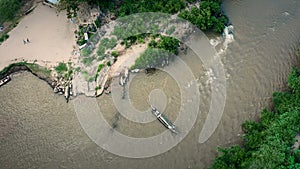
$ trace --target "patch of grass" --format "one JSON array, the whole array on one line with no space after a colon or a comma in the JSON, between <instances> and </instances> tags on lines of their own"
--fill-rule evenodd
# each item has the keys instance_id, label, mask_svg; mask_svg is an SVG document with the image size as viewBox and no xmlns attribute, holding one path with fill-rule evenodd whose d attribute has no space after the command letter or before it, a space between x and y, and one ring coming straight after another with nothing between
<instances>
[{"instance_id":1,"label":"patch of grass","mask_svg":"<svg viewBox=\"0 0 300 169\"><path fill-rule=\"evenodd\" d=\"M167 35L170 35L175 32L175 28L176 29L174 25L173 25L170 27L171 28L166 31Z\"/></svg>"},{"instance_id":2,"label":"patch of grass","mask_svg":"<svg viewBox=\"0 0 300 169\"><path fill-rule=\"evenodd\" d=\"M45 75L49 77L50 75L51 77L51 70L48 69L37 64L31 63L26 63L26 66L31 69L32 72L37 73L39 72L44 74Z\"/></svg>"},{"instance_id":3,"label":"patch of grass","mask_svg":"<svg viewBox=\"0 0 300 169\"><path fill-rule=\"evenodd\" d=\"M100 45L104 47L105 48L109 42L109 39L108 38L104 38L100 41Z\"/></svg>"},{"instance_id":4,"label":"patch of grass","mask_svg":"<svg viewBox=\"0 0 300 169\"><path fill-rule=\"evenodd\" d=\"M111 38L108 43L107 46L108 49L110 49L114 48L117 44L117 40L115 38Z\"/></svg>"},{"instance_id":5,"label":"patch of grass","mask_svg":"<svg viewBox=\"0 0 300 169\"><path fill-rule=\"evenodd\" d=\"M126 36L126 34L123 28L118 26L119 27L115 27L113 33L112 31L112 35L118 36L116 37L119 39L124 39Z\"/></svg>"},{"instance_id":6,"label":"patch of grass","mask_svg":"<svg viewBox=\"0 0 300 169\"><path fill-rule=\"evenodd\" d=\"M44 75L49 77L51 74L51 70L48 69L44 67L38 65L34 63L20 62L16 62L18 63L13 63L9 65L0 71L0 74L2 74L8 71L11 67L18 66L25 66L29 68L33 73L40 73L44 74Z\"/></svg>"},{"instance_id":7,"label":"patch of grass","mask_svg":"<svg viewBox=\"0 0 300 169\"><path fill-rule=\"evenodd\" d=\"M86 66L90 66L95 59L95 56L90 56L92 57L85 57L82 59L82 63Z\"/></svg>"},{"instance_id":8,"label":"patch of grass","mask_svg":"<svg viewBox=\"0 0 300 169\"><path fill-rule=\"evenodd\" d=\"M83 48L81 51L82 56L85 57L89 56L92 52L91 49L87 48Z\"/></svg>"},{"instance_id":9,"label":"patch of grass","mask_svg":"<svg viewBox=\"0 0 300 169\"><path fill-rule=\"evenodd\" d=\"M90 38L89 38L91 42L96 43L94 44L98 43L99 39L99 38L98 34L91 34Z\"/></svg>"},{"instance_id":10,"label":"patch of grass","mask_svg":"<svg viewBox=\"0 0 300 169\"><path fill-rule=\"evenodd\" d=\"M133 69L139 69L152 68L160 65L162 62L164 60L170 56L170 54L168 51L164 50L160 50L156 48L147 48L141 55L140 57L135 60L135 64L130 68Z\"/></svg>"},{"instance_id":11,"label":"patch of grass","mask_svg":"<svg viewBox=\"0 0 300 169\"><path fill-rule=\"evenodd\" d=\"M104 60L105 56L106 58L106 54L101 54L103 55L98 56L97 61L101 61Z\"/></svg>"},{"instance_id":12,"label":"patch of grass","mask_svg":"<svg viewBox=\"0 0 300 169\"><path fill-rule=\"evenodd\" d=\"M107 38L103 38L100 42L97 53L99 55L104 54L106 49L110 49L114 48L117 44L117 40L114 38L109 39Z\"/></svg>"},{"instance_id":13,"label":"patch of grass","mask_svg":"<svg viewBox=\"0 0 300 169\"><path fill-rule=\"evenodd\" d=\"M68 70L66 63L60 62L58 66L55 67L55 71L56 70L58 74L62 74Z\"/></svg>"},{"instance_id":14,"label":"patch of grass","mask_svg":"<svg viewBox=\"0 0 300 169\"><path fill-rule=\"evenodd\" d=\"M16 63L13 63L7 66L0 71L0 74L2 74L8 71L11 67L16 66L27 66L27 63L25 62L20 62Z\"/></svg>"},{"instance_id":15,"label":"patch of grass","mask_svg":"<svg viewBox=\"0 0 300 169\"><path fill-rule=\"evenodd\" d=\"M105 55L105 47L100 44L96 53L97 53L98 56L102 56ZM104 58L103 57L103 59L104 59Z\"/></svg>"}]
</instances>

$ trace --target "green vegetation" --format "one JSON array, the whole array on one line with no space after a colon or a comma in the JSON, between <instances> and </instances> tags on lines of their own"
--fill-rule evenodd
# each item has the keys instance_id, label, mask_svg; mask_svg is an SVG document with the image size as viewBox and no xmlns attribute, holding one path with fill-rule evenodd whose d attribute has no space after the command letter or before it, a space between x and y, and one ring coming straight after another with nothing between
<instances>
[{"instance_id":1,"label":"green vegetation","mask_svg":"<svg viewBox=\"0 0 300 169\"><path fill-rule=\"evenodd\" d=\"M105 53L106 49L110 49L114 48L117 44L117 40L114 38L109 39L107 38L103 38L100 42L100 44L99 44L97 52L96 52L98 56L98 60L100 61L104 59L106 57Z\"/></svg>"},{"instance_id":2,"label":"green vegetation","mask_svg":"<svg viewBox=\"0 0 300 169\"><path fill-rule=\"evenodd\" d=\"M7 21L13 20L16 15L21 8L22 4L22 0L0 0L0 25Z\"/></svg>"},{"instance_id":3,"label":"green vegetation","mask_svg":"<svg viewBox=\"0 0 300 169\"><path fill-rule=\"evenodd\" d=\"M93 82L95 78L95 77L89 75L88 72L84 70L85 71L81 71L82 75L84 76L85 80L89 82Z\"/></svg>"},{"instance_id":4,"label":"green vegetation","mask_svg":"<svg viewBox=\"0 0 300 169\"><path fill-rule=\"evenodd\" d=\"M104 47L100 44L98 47L97 54L99 57L104 56L105 58L105 47ZM104 59L103 57L102 61Z\"/></svg>"},{"instance_id":5,"label":"green vegetation","mask_svg":"<svg viewBox=\"0 0 300 169\"><path fill-rule=\"evenodd\" d=\"M100 42L100 46L101 46L107 49L111 49L115 47L117 43L117 40L114 38L108 39L110 38L103 38Z\"/></svg>"},{"instance_id":6,"label":"green vegetation","mask_svg":"<svg viewBox=\"0 0 300 169\"><path fill-rule=\"evenodd\" d=\"M180 11L180 10L185 8L186 3L185 0L159 0L161 1L153 0L142 1L138 0L125 0L121 5L121 6L116 12L118 16L124 16L136 13L149 12L161 12L166 13L173 14Z\"/></svg>"},{"instance_id":7,"label":"green vegetation","mask_svg":"<svg viewBox=\"0 0 300 169\"><path fill-rule=\"evenodd\" d=\"M289 91L285 92L277 92L273 94L274 111L263 110L261 114L260 122L251 121L247 121L242 125L245 132L243 139L246 141L243 147L239 146L233 146L228 148L220 149L221 155L216 158L211 168L214 169L219 169L262 168L267 168L296 169L300 168L300 150L292 148L295 142L295 136L300 134L300 70L296 68L293 68L289 76L288 81Z\"/></svg>"},{"instance_id":8,"label":"green vegetation","mask_svg":"<svg viewBox=\"0 0 300 169\"><path fill-rule=\"evenodd\" d=\"M0 35L0 44L4 41L9 38L9 35L5 33L5 35L4 33L1 37Z\"/></svg>"},{"instance_id":9,"label":"green vegetation","mask_svg":"<svg viewBox=\"0 0 300 169\"><path fill-rule=\"evenodd\" d=\"M111 66L111 62L109 60L106 64L108 64L106 65L110 67Z\"/></svg>"},{"instance_id":10,"label":"green vegetation","mask_svg":"<svg viewBox=\"0 0 300 169\"><path fill-rule=\"evenodd\" d=\"M18 66L25 66L29 68L33 73L38 74L43 74L43 76L50 77L51 73L51 70L47 69L44 67L42 67L34 63L20 62L16 62L18 63L13 63L6 67L0 71L0 74L2 74L8 71L11 67Z\"/></svg>"},{"instance_id":11,"label":"green vegetation","mask_svg":"<svg viewBox=\"0 0 300 169\"><path fill-rule=\"evenodd\" d=\"M80 30L76 31L77 37L77 43L79 46L83 45L87 42L84 38L85 28L81 25L79 25L79 29Z\"/></svg>"},{"instance_id":12,"label":"green vegetation","mask_svg":"<svg viewBox=\"0 0 300 169\"><path fill-rule=\"evenodd\" d=\"M109 10L115 12L119 16L123 16L141 12L158 12L171 13L173 14L185 8L186 2L185 0L159 0L161 1L153 0L144 1L136 0L127 0L121 1L121 6L117 9L116 10L114 1L110 1L88 0L60 0L59 7L62 11L62 9L66 9L67 11L67 15L69 18L78 16L77 15L78 7L80 3L85 2L86 2L91 5L96 6L100 6L101 9L105 10ZM193 0L188 0L191 1Z\"/></svg>"},{"instance_id":13,"label":"green vegetation","mask_svg":"<svg viewBox=\"0 0 300 169\"><path fill-rule=\"evenodd\" d=\"M228 21L226 16L222 13L221 8L222 0L202 0L200 3L201 8L194 7L190 10L185 10L181 12L186 7L186 3L193 3L197 0L159 0L161 1L153 0L144 1L138 0L127 0L121 1L121 4L118 4L118 9L113 1L86 0L61 0L59 6L63 9L67 9L68 17L76 16L76 12L78 11L78 5L83 2L86 2L91 5L97 6L101 6L101 9L108 10L114 13L119 17L125 16L137 13L150 12L160 12L164 13L173 14L180 12L179 16L189 21L200 28L202 31L209 30L213 30L217 32L223 32L224 26ZM96 24L99 27L101 24L98 20Z\"/></svg>"},{"instance_id":14,"label":"green vegetation","mask_svg":"<svg viewBox=\"0 0 300 169\"><path fill-rule=\"evenodd\" d=\"M149 44L149 47L153 48L157 48L169 51L170 52L177 55L178 53L178 48L179 40L176 39L172 37L164 36L159 36L159 38L160 38L158 42L156 42L153 38Z\"/></svg>"},{"instance_id":15,"label":"green vegetation","mask_svg":"<svg viewBox=\"0 0 300 169\"><path fill-rule=\"evenodd\" d=\"M82 56L84 57L88 57L92 52L93 51L89 48L83 48L81 51Z\"/></svg>"},{"instance_id":16,"label":"green vegetation","mask_svg":"<svg viewBox=\"0 0 300 169\"><path fill-rule=\"evenodd\" d=\"M59 3L59 10L66 10L67 12L67 17L70 18L75 17L77 16L77 12L79 9L78 7L81 2L85 2L82 0L60 0Z\"/></svg>"},{"instance_id":17,"label":"green vegetation","mask_svg":"<svg viewBox=\"0 0 300 169\"><path fill-rule=\"evenodd\" d=\"M100 72L105 65L103 64L99 64L97 70L97 72Z\"/></svg>"},{"instance_id":18,"label":"green vegetation","mask_svg":"<svg viewBox=\"0 0 300 169\"><path fill-rule=\"evenodd\" d=\"M74 71L76 72L80 72L81 70L81 68L80 67L76 67Z\"/></svg>"},{"instance_id":19,"label":"green vegetation","mask_svg":"<svg viewBox=\"0 0 300 169\"><path fill-rule=\"evenodd\" d=\"M116 51L114 51L111 53L113 57L117 58L119 55L120 54Z\"/></svg>"},{"instance_id":20,"label":"green vegetation","mask_svg":"<svg viewBox=\"0 0 300 169\"><path fill-rule=\"evenodd\" d=\"M141 55L140 57L136 59L135 64L130 68L133 69L140 69L151 68L155 67L159 65L163 62L163 60L167 59L169 57L170 53L164 50L161 50L153 48L147 48Z\"/></svg>"},{"instance_id":21,"label":"green vegetation","mask_svg":"<svg viewBox=\"0 0 300 169\"><path fill-rule=\"evenodd\" d=\"M99 73L105 65L103 64L99 64L97 70L96 74L95 75L94 80L96 81L99 75Z\"/></svg>"},{"instance_id":22,"label":"green vegetation","mask_svg":"<svg viewBox=\"0 0 300 169\"><path fill-rule=\"evenodd\" d=\"M154 36L152 40L151 40L149 44L149 48L144 51L141 55L135 62L135 64L130 68L133 69L137 69L152 68L158 66L164 61L167 59L169 59L172 54L178 54L178 50L177 45L178 47L179 42L178 40L172 37L163 36L159 36L159 40L156 42L154 38L157 36Z\"/></svg>"},{"instance_id":23,"label":"green vegetation","mask_svg":"<svg viewBox=\"0 0 300 169\"><path fill-rule=\"evenodd\" d=\"M83 57L82 62L85 66L89 66L93 64L91 63L97 58L95 56L91 56L89 57Z\"/></svg>"},{"instance_id":24,"label":"green vegetation","mask_svg":"<svg viewBox=\"0 0 300 169\"><path fill-rule=\"evenodd\" d=\"M55 67L55 69L59 75L63 77L65 79L69 79L72 75L74 72L74 68L72 68L72 62L68 62L67 64L62 62L60 62L58 66Z\"/></svg>"},{"instance_id":25,"label":"green vegetation","mask_svg":"<svg viewBox=\"0 0 300 169\"><path fill-rule=\"evenodd\" d=\"M123 43L125 44L125 48L128 48L132 46L133 44L138 43L144 43L144 40L145 38L150 36L150 34L138 34L140 35L133 36L127 37L129 38L124 39Z\"/></svg>"},{"instance_id":26,"label":"green vegetation","mask_svg":"<svg viewBox=\"0 0 300 169\"><path fill-rule=\"evenodd\" d=\"M100 28L101 26L101 20L100 19L96 19L98 20L94 20L96 21L94 22L97 28Z\"/></svg>"},{"instance_id":27,"label":"green vegetation","mask_svg":"<svg viewBox=\"0 0 300 169\"><path fill-rule=\"evenodd\" d=\"M20 18L16 16L20 16L20 10L22 6L22 0L0 0L0 25L1 27L3 23L7 22L10 24L1 32L0 33L0 45L6 40L10 37L9 36L7 33L12 29L18 24L18 18Z\"/></svg>"},{"instance_id":28,"label":"green vegetation","mask_svg":"<svg viewBox=\"0 0 300 169\"><path fill-rule=\"evenodd\" d=\"M111 49L115 47L117 44L117 40L115 38L111 38L108 42L106 47L107 49Z\"/></svg>"},{"instance_id":29,"label":"green vegetation","mask_svg":"<svg viewBox=\"0 0 300 169\"><path fill-rule=\"evenodd\" d=\"M39 74L43 74L45 76L50 77L51 75L51 70L48 69L37 64L33 63L25 63L26 66L34 73Z\"/></svg>"},{"instance_id":30,"label":"green vegetation","mask_svg":"<svg viewBox=\"0 0 300 169\"><path fill-rule=\"evenodd\" d=\"M170 35L175 32L176 29L174 25L172 25L171 28L166 31L167 35Z\"/></svg>"},{"instance_id":31,"label":"green vegetation","mask_svg":"<svg viewBox=\"0 0 300 169\"><path fill-rule=\"evenodd\" d=\"M226 15L222 14L221 7L221 0L202 0L200 3L200 9L196 7L192 7L190 11L185 10L178 15L180 17L189 21L193 24L197 26L199 28L204 31L207 30L213 30L216 32L221 33L225 27L225 25L228 21Z\"/></svg>"},{"instance_id":32,"label":"green vegetation","mask_svg":"<svg viewBox=\"0 0 300 169\"><path fill-rule=\"evenodd\" d=\"M63 63L61 61L57 67L55 67L55 69L58 73L59 74L63 74L64 72L68 71L68 67L67 67L66 63Z\"/></svg>"}]
</instances>

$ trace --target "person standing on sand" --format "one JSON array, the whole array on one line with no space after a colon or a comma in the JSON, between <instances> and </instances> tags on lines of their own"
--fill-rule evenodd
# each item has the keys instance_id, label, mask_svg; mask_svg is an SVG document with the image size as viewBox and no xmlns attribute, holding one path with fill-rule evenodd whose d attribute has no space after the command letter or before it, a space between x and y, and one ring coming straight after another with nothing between
<instances>
[{"instance_id":1,"label":"person standing on sand","mask_svg":"<svg viewBox=\"0 0 300 169\"><path fill-rule=\"evenodd\" d=\"M27 43L30 43L29 39L27 37Z\"/></svg>"},{"instance_id":2,"label":"person standing on sand","mask_svg":"<svg viewBox=\"0 0 300 169\"><path fill-rule=\"evenodd\" d=\"M25 46L26 42L23 38L23 42Z\"/></svg>"}]
</instances>

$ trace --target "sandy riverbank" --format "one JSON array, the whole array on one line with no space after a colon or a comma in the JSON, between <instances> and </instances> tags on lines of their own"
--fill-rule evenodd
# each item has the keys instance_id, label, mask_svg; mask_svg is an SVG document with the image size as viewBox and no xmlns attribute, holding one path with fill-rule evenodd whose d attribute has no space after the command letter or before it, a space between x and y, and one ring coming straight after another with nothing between
<instances>
[{"instance_id":1,"label":"sandy riverbank","mask_svg":"<svg viewBox=\"0 0 300 169\"><path fill-rule=\"evenodd\" d=\"M73 48L76 44L74 33L76 26L71 23L67 18L65 12L57 13L56 9L45 6L40 3L33 12L24 17L17 26L16 28L9 32L9 39L4 42L0 47L0 70L9 64L13 62L25 60L28 61L32 61L36 60L39 65L48 67L48 68L55 65L59 62L66 62L70 60L74 62L76 59L72 54ZM30 43L24 44L22 39L27 39L27 37L30 41Z\"/></svg>"},{"instance_id":2,"label":"sandy riverbank","mask_svg":"<svg viewBox=\"0 0 300 169\"><path fill-rule=\"evenodd\" d=\"M148 43L145 43L141 44L137 44L132 46L128 49L123 49L121 48L125 48L119 44L116 48L117 51L124 51L118 58L116 62L111 66L110 75L112 77L121 73L126 68L130 68L133 64L134 66L135 61L148 47Z\"/></svg>"}]
</instances>

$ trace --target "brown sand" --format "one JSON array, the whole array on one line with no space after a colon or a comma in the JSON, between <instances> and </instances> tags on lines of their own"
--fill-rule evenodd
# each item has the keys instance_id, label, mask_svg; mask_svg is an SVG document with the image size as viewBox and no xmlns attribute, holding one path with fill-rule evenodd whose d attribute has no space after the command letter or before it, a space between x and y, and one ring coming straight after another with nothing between
<instances>
[{"instance_id":1,"label":"brown sand","mask_svg":"<svg viewBox=\"0 0 300 169\"><path fill-rule=\"evenodd\" d=\"M16 28L9 32L9 39L4 42L0 46L0 70L9 64L13 62L25 60L28 61L32 61L37 60L37 63L43 66L51 67L59 62L66 62L73 58L72 57L73 46L76 45L74 33L76 26L71 23L67 18L65 12L56 13L56 9L45 6L39 3L34 11L23 18L17 26ZM24 45L23 40L26 40L28 38L31 42Z\"/></svg>"}]
</instances>

